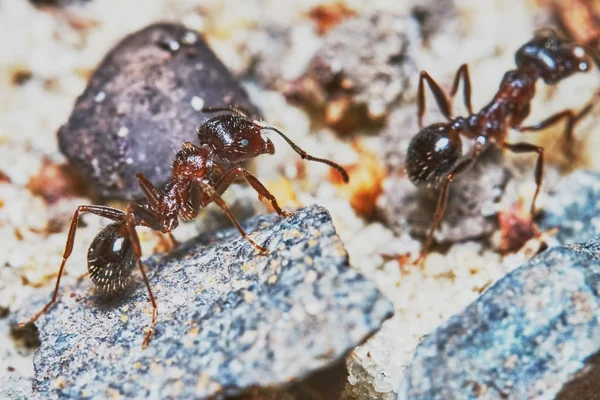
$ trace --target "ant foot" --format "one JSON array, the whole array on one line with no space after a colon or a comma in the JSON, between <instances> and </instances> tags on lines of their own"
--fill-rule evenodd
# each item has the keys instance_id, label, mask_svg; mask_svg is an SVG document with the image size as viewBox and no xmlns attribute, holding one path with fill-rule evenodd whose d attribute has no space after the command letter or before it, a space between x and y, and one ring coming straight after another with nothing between
<instances>
[{"instance_id":1,"label":"ant foot","mask_svg":"<svg viewBox=\"0 0 600 400\"><path fill-rule=\"evenodd\" d=\"M245 236L245 238L255 249L259 254L259 255L264 256L269 254L269 251L265 248L261 246L256 243L251 239L247 236Z\"/></svg>"},{"instance_id":2,"label":"ant foot","mask_svg":"<svg viewBox=\"0 0 600 400\"><path fill-rule=\"evenodd\" d=\"M152 338L154 333L154 328L150 328L147 334L146 335L144 340L142 344L142 349L146 349Z\"/></svg>"},{"instance_id":3,"label":"ant foot","mask_svg":"<svg viewBox=\"0 0 600 400\"><path fill-rule=\"evenodd\" d=\"M258 253L259 256L268 256L269 254L269 250L268 250L264 247L260 246L255 243L254 242L254 247Z\"/></svg>"},{"instance_id":4,"label":"ant foot","mask_svg":"<svg viewBox=\"0 0 600 400\"><path fill-rule=\"evenodd\" d=\"M294 215L296 213L294 212L289 212L281 210L278 212L279 216L280 216L284 218L288 218Z\"/></svg>"},{"instance_id":5,"label":"ant foot","mask_svg":"<svg viewBox=\"0 0 600 400\"><path fill-rule=\"evenodd\" d=\"M427 253L422 251L421 250L419 257L415 260L414 265L415 265L422 269L424 268L424 264L427 257Z\"/></svg>"}]
</instances>

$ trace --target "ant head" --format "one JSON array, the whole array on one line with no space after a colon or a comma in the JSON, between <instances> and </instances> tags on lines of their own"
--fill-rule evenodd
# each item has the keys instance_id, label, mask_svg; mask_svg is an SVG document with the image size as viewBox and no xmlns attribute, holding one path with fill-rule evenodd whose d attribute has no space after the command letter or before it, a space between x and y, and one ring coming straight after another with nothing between
<instances>
[{"instance_id":1,"label":"ant head","mask_svg":"<svg viewBox=\"0 0 600 400\"><path fill-rule=\"evenodd\" d=\"M106 294L110 294L118 292L125 288L131 277L132 272L136 267L136 260L133 249L132 243L127 232L126 226L124 222L116 222L105 227L96 235L89 248L87 257L88 263L88 269L90 278L102 293Z\"/></svg>"},{"instance_id":2,"label":"ant head","mask_svg":"<svg viewBox=\"0 0 600 400\"><path fill-rule=\"evenodd\" d=\"M172 171L173 180L178 181L188 181L193 177L200 177L205 176L210 169L212 163L208 157L207 150L193 145L189 142L185 142L182 149L177 152L174 159Z\"/></svg>"},{"instance_id":3,"label":"ant head","mask_svg":"<svg viewBox=\"0 0 600 400\"><path fill-rule=\"evenodd\" d=\"M239 162L253 158L263 154L274 154L275 150L273 143L265 135L261 126L255 122L248 119L240 115L232 113L233 114L222 114L206 120L198 129L198 138L201 145L208 146L221 160L234 163Z\"/></svg>"},{"instance_id":4,"label":"ant head","mask_svg":"<svg viewBox=\"0 0 600 400\"><path fill-rule=\"evenodd\" d=\"M537 33L536 37L521 47L517 52L515 57L516 63L519 68L523 66L532 66L538 71L539 75L545 83L552 84L564 79L577 72L585 72L590 68L591 60L587 53L585 47L566 42L563 38L559 37L557 33L551 30L544 30Z\"/></svg>"},{"instance_id":5,"label":"ant head","mask_svg":"<svg viewBox=\"0 0 600 400\"><path fill-rule=\"evenodd\" d=\"M459 135L450 135L450 126L447 124L434 124L424 128L413 137L408 147L405 163L406 170L409 178L415 185L420 186L425 185L429 187L436 187L451 170L462 155L462 143Z\"/></svg>"}]
</instances>

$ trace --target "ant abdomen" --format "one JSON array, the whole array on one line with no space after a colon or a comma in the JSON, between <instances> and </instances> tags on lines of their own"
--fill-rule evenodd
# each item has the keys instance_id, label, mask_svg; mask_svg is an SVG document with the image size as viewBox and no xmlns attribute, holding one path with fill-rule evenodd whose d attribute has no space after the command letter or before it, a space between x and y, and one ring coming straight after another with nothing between
<instances>
[{"instance_id":1,"label":"ant abdomen","mask_svg":"<svg viewBox=\"0 0 600 400\"><path fill-rule=\"evenodd\" d=\"M110 294L118 292L125 288L130 280L132 272L136 267L136 260L131 241L126 231L126 226L122 221L105 226L93 240L88 251L88 269L90 278L100 291L104 294Z\"/></svg>"},{"instance_id":2,"label":"ant abdomen","mask_svg":"<svg viewBox=\"0 0 600 400\"><path fill-rule=\"evenodd\" d=\"M462 143L459 135L455 135L451 138L449 125L441 123L431 125L424 128L417 134L413 137L408 147L405 163L406 170L409 178L416 186L423 186L434 187L438 186L447 175L462 156Z\"/></svg>"}]
</instances>

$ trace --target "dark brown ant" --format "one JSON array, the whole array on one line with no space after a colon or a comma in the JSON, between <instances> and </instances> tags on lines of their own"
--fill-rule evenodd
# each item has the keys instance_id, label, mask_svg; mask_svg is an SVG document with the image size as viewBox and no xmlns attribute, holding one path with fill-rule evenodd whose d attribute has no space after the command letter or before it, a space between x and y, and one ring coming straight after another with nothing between
<instances>
[{"instance_id":1,"label":"dark brown ant","mask_svg":"<svg viewBox=\"0 0 600 400\"><path fill-rule=\"evenodd\" d=\"M567 43L550 30L540 32L516 52L515 60L517 68L506 73L501 81L499 89L492 101L477 113L473 113L471 102L471 86L467 64L463 64L457 71L449 98L455 97L461 78L464 82L463 89L464 102L470 116L452 118L451 102L437 83L423 70L420 75L418 91L418 118L420 130L412 139L408 148L405 166L409 179L416 185L440 189L434 220L422 249L419 261L423 260L431 244L434 232L444 213L447 202L449 186L453 179L471 166L482 152L492 144L516 153L537 153L535 172L536 189L529 212L535 216L535 202L541 188L544 163L542 147L523 142L509 144L505 141L509 127L522 132L540 131L561 121L566 121L565 137L568 145L572 142L574 125L592 109L591 101L578 113L568 109L557 113L535 125L527 126L521 125L529 114L537 80L541 79L547 84L555 84L575 73L589 71L591 60L584 46ZM428 84L443 115L449 122L433 124L423 128L425 104L424 81ZM471 154L463 157L461 135L474 141Z\"/></svg>"},{"instance_id":2,"label":"dark brown ant","mask_svg":"<svg viewBox=\"0 0 600 400\"><path fill-rule=\"evenodd\" d=\"M133 270L138 267L144 281L153 310L151 326L143 341L143 349L147 346L153 336L158 312L157 305L141 260L142 254L136 227L143 226L168 235L174 243L171 233L179 224L178 216L187 221L195 218L201 209L214 202L225 212L244 239L262 255L267 254L267 250L256 243L247 235L221 197L236 177L242 175L258 193L260 198L266 198L280 216L286 217L292 214L282 210L273 195L247 170L239 166L226 171L214 161L234 163L253 158L263 154L274 154L274 144L262 134L264 130L274 131L281 135L303 158L327 164L339 171L347 182L349 177L342 167L328 160L312 157L302 150L277 129L248 119L243 113L232 108L213 108L205 111L232 111L233 113L219 115L205 121L198 129L201 147L186 142L176 155L173 164L171 180L161 189L156 188L140 173L137 177L147 201L140 203L131 202L126 205L126 211L99 205L80 205L73 216L63 257L52 298L45 307L27 322L33 323L56 302L60 283L66 262L72 251L79 216L84 213L91 213L114 221L99 232L90 245L87 258L90 279L104 295L113 296L122 291L130 280Z\"/></svg>"}]
</instances>

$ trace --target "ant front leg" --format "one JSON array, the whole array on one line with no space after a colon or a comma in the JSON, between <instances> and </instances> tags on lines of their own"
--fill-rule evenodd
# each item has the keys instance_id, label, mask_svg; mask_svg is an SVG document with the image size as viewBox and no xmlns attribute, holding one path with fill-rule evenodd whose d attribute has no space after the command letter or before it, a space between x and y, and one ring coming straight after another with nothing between
<instances>
[{"instance_id":1,"label":"ant front leg","mask_svg":"<svg viewBox=\"0 0 600 400\"><path fill-rule=\"evenodd\" d=\"M120 210L108 207L92 205L82 205L77 207L72 219L64 252L63 253L63 258L59 270L52 298L44 307L44 308L31 318L28 322L22 323L18 326L22 327L27 323L33 323L42 315L47 312L56 301L62 275L64 271L65 265L72 252L79 215L87 212L115 221L121 221L125 218L125 214Z\"/></svg>"},{"instance_id":2,"label":"ant front leg","mask_svg":"<svg viewBox=\"0 0 600 400\"><path fill-rule=\"evenodd\" d=\"M473 164L476 154L471 157L473 158L464 159L458 162L444 178L441 188L441 190L435 210L434 219L425 242L421 250L417 264L422 264L427 255L433 239L434 233L439 223L442 219L445 213L448 197L449 188L450 184L456 176L465 171Z\"/></svg>"},{"instance_id":3,"label":"ant front leg","mask_svg":"<svg viewBox=\"0 0 600 400\"><path fill-rule=\"evenodd\" d=\"M538 195L540 191L543 178L544 158L544 151L542 147L538 146L528 143L518 143L514 144L504 143L504 147L511 151L515 153L530 153L534 152L538 154L535 171L536 190L533 198L530 211L533 219L535 215L535 203Z\"/></svg>"},{"instance_id":4,"label":"ant front leg","mask_svg":"<svg viewBox=\"0 0 600 400\"><path fill-rule=\"evenodd\" d=\"M467 64L462 64L459 68L456 74L450 95L451 98L453 98L457 92L459 83L462 76L464 82L463 89L463 100L468 112L472 115L473 113L471 101L471 85L469 72Z\"/></svg>"},{"instance_id":5,"label":"ant front leg","mask_svg":"<svg viewBox=\"0 0 600 400\"><path fill-rule=\"evenodd\" d=\"M435 98L436 102L442 113L442 114L446 119L451 120L452 112L450 103L446 95L434 79L425 71L421 71L418 88L418 114L419 128L423 128L423 120L425 112L425 108L426 104L425 99L425 92L424 81L427 81L429 87Z\"/></svg>"},{"instance_id":6,"label":"ant front leg","mask_svg":"<svg viewBox=\"0 0 600 400\"><path fill-rule=\"evenodd\" d=\"M206 182L202 180L197 181L203 194L207 195L207 199L204 199L200 205L198 206L205 207L210 201L214 201L226 214L245 240L249 242L262 256L268 254L268 250L262 247L257 244L248 236L239 223L227 205L216 190Z\"/></svg>"},{"instance_id":7,"label":"ant front leg","mask_svg":"<svg viewBox=\"0 0 600 400\"><path fill-rule=\"evenodd\" d=\"M522 132L539 131L559 123L563 120L566 120L566 125L564 133L566 143L567 155L570 159L574 154L570 154L574 135L573 133L574 127L581 119L591 111L593 105L590 103L583 108L579 113L577 113L570 109L559 112L549 117L536 125L528 126L515 126L514 128Z\"/></svg>"},{"instance_id":8,"label":"ant front leg","mask_svg":"<svg viewBox=\"0 0 600 400\"><path fill-rule=\"evenodd\" d=\"M142 348L145 349L151 340L154 334L158 312L157 304L141 260L142 256L140 241L135 228L139 223L141 221L151 227L160 225L149 211L138 205L130 202L127 206L126 221L126 226L132 245L137 264L142 276L145 285L147 289L149 298L153 309L152 314L151 326L142 343Z\"/></svg>"},{"instance_id":9,"label":"ant front leg","mask_svg":"<svg viewBox=\"0 0 600 400\"><path fill-rule=\"evenodd\" d=\"M286 217L292 216L294 214L282 210L278 204L276 199L260 181L247 170L241 166L237 166L225 173L215 186L216 193L222 194L231 184L236 178L242 175L246 180L255 190L259 196L259 201L264 198L268 200L279 216Z\"/></svg>"}]
</instances>

